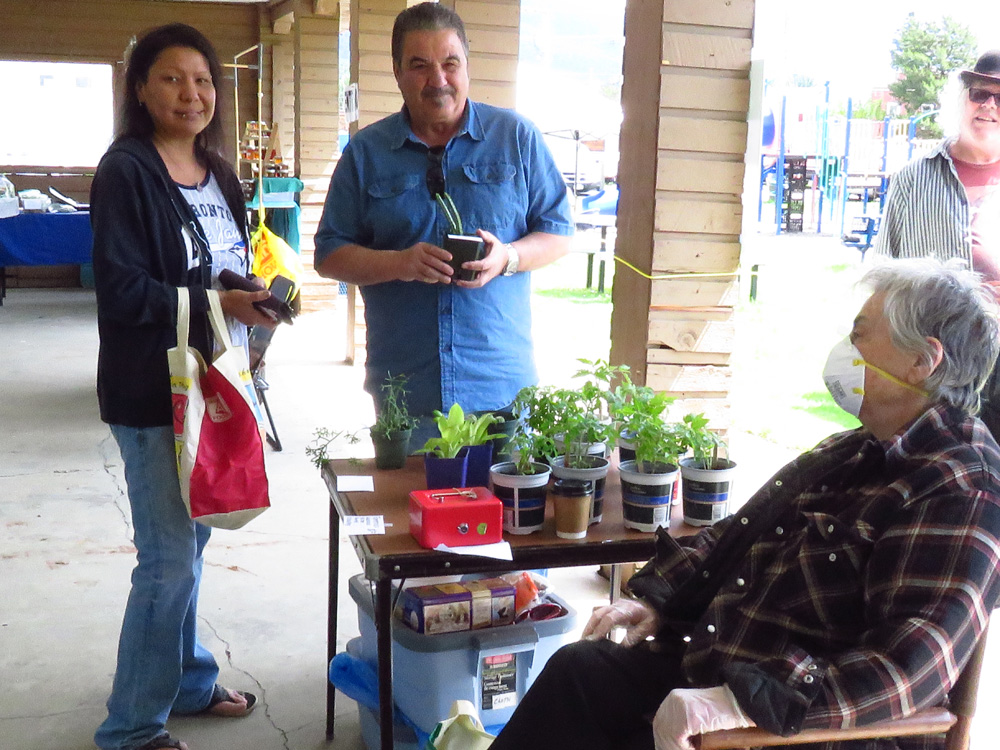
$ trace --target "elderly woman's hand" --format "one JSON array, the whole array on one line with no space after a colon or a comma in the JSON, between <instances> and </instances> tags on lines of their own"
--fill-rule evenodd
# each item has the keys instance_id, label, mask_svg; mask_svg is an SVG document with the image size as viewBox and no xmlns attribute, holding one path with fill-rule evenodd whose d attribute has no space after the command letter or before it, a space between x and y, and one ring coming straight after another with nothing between
<instances>
[{"instance_id":1,"label":"elderly woman's hand","mask_svg":"<svg viewBox=\"0 0 1000 750\"><path fill-rule=\"evenodd\" d=\"M691 736L719 730L752 727L756 724L743 712L730 689L724 685L718 687L695 689L676 689L670 692L661 704L654 718L653 725L655 750L692 750Z\"/></svg>"},{"instance_id":2,"label":"elderly woman's hand","mask_svg":"<svg viewBox=\"0 0 1000 750\"><path fill-rule=\"evenodd\" d=\"M581 635L585 640L598 640L607 636L614 627L626 627L626 634L622 645L632 646L644 641L659 629L659 616L653 608L641 601L622 599L613 604L596 609Z\"/></svg>"}]
</instances>

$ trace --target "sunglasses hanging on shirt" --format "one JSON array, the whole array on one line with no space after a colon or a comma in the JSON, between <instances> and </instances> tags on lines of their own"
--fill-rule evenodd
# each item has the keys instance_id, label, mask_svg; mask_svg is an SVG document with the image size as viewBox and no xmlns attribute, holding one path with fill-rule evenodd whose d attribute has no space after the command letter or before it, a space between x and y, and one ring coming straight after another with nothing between
<instances>
[{"instance_id":1,"label":"sunglasses hanging on shirt","mask_svg":"<svg viewBox=\"0 0 1000 750\"><path fill-rule=\"evenodd\" d=\"M444 146L438 146L428 149L428 155L429 165L426 174L426 184L432 200L437 196L445 193L445 178L442 165L444 152Z\"/></svg>"}]
</instances>

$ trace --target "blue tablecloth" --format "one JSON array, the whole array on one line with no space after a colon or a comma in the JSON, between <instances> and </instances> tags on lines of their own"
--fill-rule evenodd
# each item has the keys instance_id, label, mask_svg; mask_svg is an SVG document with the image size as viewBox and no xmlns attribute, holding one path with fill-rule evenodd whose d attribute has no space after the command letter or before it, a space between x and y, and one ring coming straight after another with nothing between
<instances>
[{"instance_id":1,"label":"blue tablecloth","mask_svg":"<svg viewBox=\"0 0 1000 750\"><path fill-rule=\"evenodd\" d=\"M16 216L0 219L0 266L31 266L91 263L93 242L88 211L72 213L22 213Z\"/></svg>"}]
</instances>

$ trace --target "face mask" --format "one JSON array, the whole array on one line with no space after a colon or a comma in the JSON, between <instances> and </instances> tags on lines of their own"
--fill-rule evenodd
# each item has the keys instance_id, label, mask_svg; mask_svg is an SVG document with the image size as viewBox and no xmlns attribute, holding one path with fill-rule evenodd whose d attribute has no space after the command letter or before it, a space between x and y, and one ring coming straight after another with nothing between
<instances>
[{"instance_id":1,"label":"face mask","mask_svg":"<svg viewBox=\"0 0 1000 750\"><path fill-rule=\"evenodd\" d=\"M929 393L902 380L876 366L866 362L857 348L851 342L849 337L845 337L833 347L824 368L823 379L828 390L838 406L855 417L859 416L864 395L865 368L870 369L886 379L928 398Z\"/></svg>"}]
</instances>

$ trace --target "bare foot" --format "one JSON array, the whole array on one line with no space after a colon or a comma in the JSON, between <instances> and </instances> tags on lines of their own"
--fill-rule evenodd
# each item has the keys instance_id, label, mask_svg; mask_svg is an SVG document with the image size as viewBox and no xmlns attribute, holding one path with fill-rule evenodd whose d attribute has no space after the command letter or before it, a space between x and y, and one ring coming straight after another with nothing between
<instances>
[{"instance_id":1,"label":"bare foot","mask_svg":"<svg viewBox=\"0 0 1000 750\"><path fill-rule=\"evenodd\" d=\"M215 716L239 718L248 715L254 708L256 704L256 695L235 690L223 689L227 697L214 696L212 704L204 712ZM220 698L217 702L214 698Z\"/></svg>"}]
</instances>

